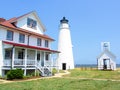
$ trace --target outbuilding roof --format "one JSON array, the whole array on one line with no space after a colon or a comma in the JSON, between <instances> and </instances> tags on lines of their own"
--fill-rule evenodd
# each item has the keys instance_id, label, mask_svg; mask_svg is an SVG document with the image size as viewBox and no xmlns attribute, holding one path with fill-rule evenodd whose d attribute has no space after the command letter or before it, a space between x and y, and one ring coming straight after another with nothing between
<instances>
[{"instance_id":1,"label":"outbuilding roof","mask_svg":"<svg viewBox=\"0 0 120 90\"><path fill-rule=\"evenodd\" d=\"M113 53L106 49L106 50L103 51L97 58L99 59L102 55L106 54L114 58L116 58L116 57Z\"/></svg>"}]
</instances>

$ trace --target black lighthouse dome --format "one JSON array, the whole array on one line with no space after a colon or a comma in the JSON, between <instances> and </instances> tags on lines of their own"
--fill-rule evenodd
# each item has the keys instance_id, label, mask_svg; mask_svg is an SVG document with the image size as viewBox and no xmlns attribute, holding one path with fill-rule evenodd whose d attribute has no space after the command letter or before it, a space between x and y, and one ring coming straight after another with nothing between
<instances>
[{"instance_id":1,"label":"black lighthouse dome","mask_svg":"<svg viewBox=\"0 0 120 90\"><path fill-rule=\"evenodd\" d=\"M64 16L62 20L59 21L62 23L68 23L68 21Z\"/></svg>"}]
</instances>

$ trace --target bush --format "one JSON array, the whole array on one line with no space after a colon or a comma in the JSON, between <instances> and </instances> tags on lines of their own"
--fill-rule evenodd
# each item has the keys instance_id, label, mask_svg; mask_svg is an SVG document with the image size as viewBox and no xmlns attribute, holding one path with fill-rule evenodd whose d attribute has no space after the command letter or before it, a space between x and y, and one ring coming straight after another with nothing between
<instances>
[{"instance_id":1,"label":"bush","mask_svg":"<svg viewBox=\"0 0 120 90\"><path fill-rule=\"evenodd\" d=\"M57 74L57 72L56 68L53 68L52 70L52 74L53 76L56 72Z\"/></svg>"},{"instance_id":2,"label":"bush","mask_svg":"<svg viewBox=\"0 0 120 90\"><path fill-rule=\"evenodd\" d=\"M14 69L10 70L7 74L7 79L11 80L16 79L22 79L23 77L23 70L21 69Z\"/></svg>"},{"instance_id":3,"label":"bush","mask_svg":"<svg viewBox=\"0 0 120 90\"><path fill-rule=\"evenodd\" d=\"M23 76L23 79L27 79L31 78L31 76Z\"/></svg>"},{"instance_id":4,"label":"bush","mask_svg":"<svg viewBox=\"0 0 120 90\"><path fill-rule=\"evenodd\" d=\"M41 74L37 69L36 74L36 76L40 76Z\"/></svg>"}]
</instances>

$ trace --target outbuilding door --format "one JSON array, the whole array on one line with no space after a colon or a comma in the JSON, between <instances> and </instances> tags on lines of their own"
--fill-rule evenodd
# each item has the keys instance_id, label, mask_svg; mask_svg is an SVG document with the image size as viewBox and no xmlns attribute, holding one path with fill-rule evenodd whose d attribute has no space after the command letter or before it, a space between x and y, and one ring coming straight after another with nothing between
<instances>
[{"instance_id":1,"label":"outbuilding door","mask_svg":"<svg viewBox=\"0 0 120 90\"><path fill-rule=\"evenodd\" d=\"M103 64L104 62L103 69L105 70L110 69L110 59L103 59Z\"/></svg>"}]
</instances>

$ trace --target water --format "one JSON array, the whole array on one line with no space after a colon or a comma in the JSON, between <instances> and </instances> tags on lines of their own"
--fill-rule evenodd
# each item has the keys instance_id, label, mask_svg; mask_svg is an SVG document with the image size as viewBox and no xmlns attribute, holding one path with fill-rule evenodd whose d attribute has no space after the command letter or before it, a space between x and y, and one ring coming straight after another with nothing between
<instances>
[{"instance_id":1,"label":"water","mask_svg":"<svg viewBox=\"0 0 120 90\"><path fill-rule=\"evenodd\" d=\"M97 68L97 64L76 64L75 66L76 68L81 67L88 67ZM116 67L119 68L120 68L120 64L116 64Z\"/></svg>"},{"instance_id":2,"label":"water","mask_svg":"<svg viewBox=\"0 0 120 90\"><path fill-rule=\"evenodd\" d=\"M96 68L97 66L97 64L76 64L75 66L76 68L81 67L89 67Z\"/></svg>"}]
</instances>

